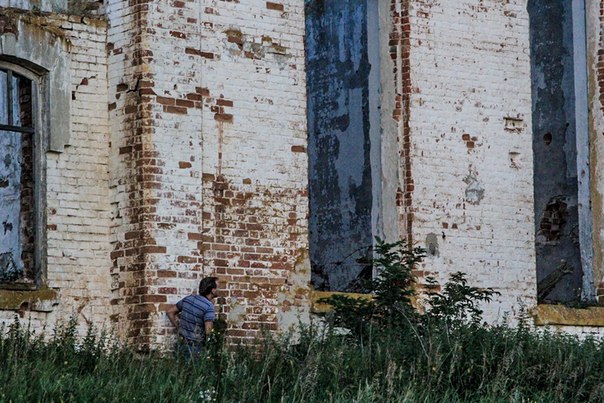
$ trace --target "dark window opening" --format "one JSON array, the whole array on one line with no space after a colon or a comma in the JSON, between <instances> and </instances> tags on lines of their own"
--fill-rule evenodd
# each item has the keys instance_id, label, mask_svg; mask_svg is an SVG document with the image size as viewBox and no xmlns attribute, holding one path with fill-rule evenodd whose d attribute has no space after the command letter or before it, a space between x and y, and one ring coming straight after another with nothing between
<instances>
[{"instance_id":1,"label":"dark window opening","mask_svg":"<svg viewBox=\"0 0 604 403\"><path fill-rule=\"evenodd\" d=\"M591 214L589 210L589 174L588 163L589 143L586 120L587 110L585 43L585 12L583 2L570 2L543 0L531 0L528 4L530 26L534 172L535 234L538 302L543 303L562 303L571 304L592 300L593 282L591 278Z\"/></svg>"},{"instance_id":2,"label":"dark window opening","mask_svg":"<svg viewBox=\"0 0 604 403\"><path fill-rule=\"evenodd\" d=\"M381 195L375 190L381 187L376 181L380 173L379 66L377 0L306 0L306 55L308 99L308 130L310 230L311 283L316 290L363 292L363 279L371 279L372 269L366 262L371 257L376 227L376 211Z\"/></svg>"},{"instance_id":3,"label":"dark window opening","mask_svg":"<svg viewBox=\"0 0 604 403\"><path fill-rule=\"evenodd\" d=\"M32 81L10 70L0 68L0 283L19 283L32 284L36 280L35 249L34 158L34 124L32 103L33 87Z\"/></svg>"}]
</instances>

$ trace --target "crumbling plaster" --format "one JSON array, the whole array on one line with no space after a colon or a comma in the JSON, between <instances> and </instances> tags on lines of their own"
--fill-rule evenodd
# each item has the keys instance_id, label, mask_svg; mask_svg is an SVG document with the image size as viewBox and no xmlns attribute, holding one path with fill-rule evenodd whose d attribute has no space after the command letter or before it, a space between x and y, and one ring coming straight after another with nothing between
<instances>
[{"instance_id":1,"label":"crumbling plaster","mask_svg":"<svg viewBox=\"0 0 604 403\"><path fill-rule=\"evenodd\" d=\"M11 32L5 31L0 34L0 57L5 60L14 62L30 69L41 77L41 85L42 103L39 107L44 111L42 123L43 127L47 124L48 150L61 152L69 143L71 132L71 122L70 103L71 99L70 86L71 79L70 64L70 51L71 43L64 31L50 23L42 16L13 12L4 12L2 17L6 24L12 24L14 28Z\"/></svg>"},{"instance_id":2,"label":"crumbling plaster","mask_svg":"<svg viewBox=\"0 0 604 403\"><path fill-rule=\"evenodd\" d=\"M86 323L114 324L125 338L144 349L171 344L174 333L163 313L167 306L193 291L202 276L218 274L224 288L218 310L229 323L229 335L234 342L250 340L263 329L278 330L309 319L311 296L308 233L308 192L303 0L249 2L144 0L133 2L106 0L106 21L54 14L21 19L20 31L34 30L24 25L45 27L36 31L69 67L71 138L62 153L47 154L48 285L53 291L51 313L24 309L24 317L41 329L73 313ZM380 104L380 152L373 150L374 173L381 177L381 200L372 211L372 231L391 240L403 238L434 250L416 272L420 276L434 274L443 283L451 271L465 271L474 285L497 288L502 294L485 308L488 322L517 318L536 305L529 35L526 1L485 0L478 2L379 0L378 13ZM594 270L597 280L602 278L602 180L598 177L603 119L597 75L601 60L591 57L589 65L592 206L594 213ZM588 14L588 56L600 53L600 9L590 3ZM589 328L558 325L573 332L599 332L593 321ZM14 298L10 310L0 311L2 321L9 321L17 310ZM2 43L17 54L13 38Z\"/></svg>"}]
</instances>

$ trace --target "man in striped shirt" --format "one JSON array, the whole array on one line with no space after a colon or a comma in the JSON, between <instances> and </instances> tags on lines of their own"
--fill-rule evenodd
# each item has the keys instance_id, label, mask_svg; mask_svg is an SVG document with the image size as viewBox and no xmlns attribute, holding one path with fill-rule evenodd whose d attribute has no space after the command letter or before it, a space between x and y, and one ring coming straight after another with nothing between
<instances>
[{"instance_id":1,"label":"man in striped shirt","mask_svg":"<svg viewBox=\"0 0 604 403\"><path fill-rule=\"evenodd\" d=\"M217 295L218 284L216 277L206 277L199 282L199 295L189 295L167 309L167 313L169 320L178 330L181 341L183 351L189 360L201 352L207 338L211 333L213 329L213 323L215 319L214 299Z\"/></svg>"}]
</instances>

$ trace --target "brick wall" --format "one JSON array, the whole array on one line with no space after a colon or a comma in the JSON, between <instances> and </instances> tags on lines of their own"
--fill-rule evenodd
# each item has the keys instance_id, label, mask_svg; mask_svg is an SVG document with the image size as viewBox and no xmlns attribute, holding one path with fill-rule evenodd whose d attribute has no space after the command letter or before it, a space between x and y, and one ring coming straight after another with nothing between
<instances>
[{"instance_id":1,"label":"brick wall","mask_svg":"<svg viewBox=\"0 0 604 403\"><path fill-rule=\"evenodd\" d=\"M147 220L156 212L156 199L151 196L152 188L158 184L154 173L159 163L158 152L152 142L153 122L151 99L153 74L148 70L152 54L146 47L147 15L151 3L147 1L107 1L106 6L109 23L107 39L108 65L108 107L111 125L111 188L113 209L111 228L112 241L111 268L113 298L111 303L116 307L115 318L121 333L142 349L148 349L151 331L150 318L156 312L155 305L150 304L149 285L150 280L147 276L147 267L150 257L156 253L165 251L165 247L157 244Z\"/></svg>"},{"instance_id":2,"label":"brick wall","mask_svg":"<svg viewBox=\"0 0 604 403\"><path fill-rule=\"evenodd\" d=\"M106 110L107 88L107 68L105 52L106 34L106 24L102 21L63 16L55 14L34 19L41 29L58 31L70 44L72 105L72 132L70 144L63 153L47 153L43 156L46 167L45 193L47 222L41 224L46 226L47 286L59 292L58 304L49 312L26 311L21 313L25 320L30 320L34 328L51 330L57 322L75 316L83 327L90 324L100 327L112 327L111 321L109 261L110 245L109 229L111 210L109 187L109 147L108 122ZM0 311L0 321L12 321L15 311ZM21 18L15 13L13 18Z\"/></svg>"},{"instance_id":3,"label":"brick wall","mask_svg":"<svg viewBox=\"0 0 604 403\"><path fill-rule=\"evenodd\" d=\"M507 313L514 317L522 306L531 306L535 303L536 287L533 218L533 177L531 118L531 84L530 80L528 16L524 1L445 2L430 0L409 3L410 35L410 108L409 112L410 142L410 163L413 174L413 240L434 252L426 259L423 269L435 273L442 283L452 271L466 272L472 284L484 287L494 287L503 294L487 307L487 320L499 320Z\"/></svg>"},{"instance_id":4,"label":"brick wall","mask_svg":"<svg viewBox=\"0 0 604 403\"><path fill-rule=\"evenodd\" d=\"M167 306L195 290L202 276L217 275L221 281L220 316L228 321L231 340L238 342L257 336L260 329L283 329L308 317L309 291L305 73L304 64L304 5L301 0L261 1L106 0L107 21L52 15L40 19L71 41L72 137L65 152L47 154L47 195L48 285L59 290L59 303L50 313L26 312L24 316L40 329L74 313L82 323L109 324L142 349L171 344L174 332L163 313ZM524 1L446 2L391 0L388 50L381 55L392 60L382 71L382 85L389 87L387 126L396 132L399 188L397 194L399 235L432 251L417 274L436 274L442 283L452 271L465 271L474 285L495 288L503 294L487 307L487 320L496 321L535 304L536 290L533 221L533 180L528 18ZM593 207L599 218L601 185L594 183ZM592 75L591 98L601 97L601 80ZM597 72L602 70L601 40L597 37L598 57L593 63ZM600 114L591 119L597 133L602 133ZM595 171L602 144L594 140ZM11 320L14 311L0 311L1 321ZM568 328L574 332L595 332L594 328ZM595 267L602 257L596 249Z\"/></svg>"},{"instance_id":5,"label":"brick wall","mask_svg":"<svg viewBox=\"0 0 604 403\"><path fill-rule=\"evenodd\" d=\"M71 73L72 109L71 146L66 148L64 153L49 153L47 161L47 192L48 286L60 288L62 299L57 314L77 312L82 323L109 326L110 298L109 254L110 250L109 225L111 217L109 183L109 150L108 117L106 111L107 87L107 65L105 49L106 37L106 23L96 20L87 20L83 24L81 18L73 17L61 23L61 27L67 35L71 43ZM62 298L72 299L73 303Z\"/></svg>"},{"instance_id":6,"label":"brick wall","mask_svg":"<svg viewBox=\"0 0 604 403\"><path fill-rule=\"evenodd\" d=\"M304 252L307 248L307 195L304 59L303 48L303 5L301 1L273 3L263 1L241 2L188 2L181 7L171 2L158 2L150 22L155 29L149 45L155 52L158 73L155 77L156 106L155 143L163 144L162 159L178 181L166 181L157 192L160 207L169 214L168 221L156 222L158 238L167 246L167 254L157 257L158 274L167 268L166 277L157 277L156 293L168 295L171 303L194 290L201 276L218 275L223 289L219 310L230 325L232 341L255 336L260 328L274 329L296 321L296 315L308 305L307 286L310 274L304 266ZM159 324L164 330L167 323L160 315Z\"/></svg>"},{"instance_id":7,"label":"brick wall","mask_svg":"<svg viewBox=\"0 0 604 403\"><path fill-rule=\"evenodd\" d=\"M272 3L142 1L129 4L109 0L110 108L112 117L115 206L121 217L114 218L114 271L119 283L113 304L127 307L119 322L128 323L128 337L140 345L169 344L173 331L163 312L168 304L196 290L200 277L218 274L223 290L219 310L230 323L232 339L253 337L261 327L276 329L280 324L295 323L297 312L306 312L308 274L304 258L307 242L305 95L303 41L303 4L299 1Z\"/></svg>"},{"instance_id":8,"label":"brick wall","mask_svg":"<svg viewBox=\"0 0 604 403\"><path fill-rule=\"evenodd\" d=\"M587 17L588 35L587 34L588 44L587 50L588 56L589 88L588 93L590 100L595 107L591 108L589 123L591 147L591 178L594 183L591 188L591 207L595 218L593 224L594 260L593 264L595 281L598 286L597 295L601 305L604 292L604 270L603 266L604 260L603 252L604 244L604 229L602 223L603 200L602 196L604 192L604 179L601 174L602 170L602 156L604 156L604 145L601 140L604 133L604 38L601 28L604 24L604 1L599 1L597 7L590 7Z\"/></svg>"}]
</instances>

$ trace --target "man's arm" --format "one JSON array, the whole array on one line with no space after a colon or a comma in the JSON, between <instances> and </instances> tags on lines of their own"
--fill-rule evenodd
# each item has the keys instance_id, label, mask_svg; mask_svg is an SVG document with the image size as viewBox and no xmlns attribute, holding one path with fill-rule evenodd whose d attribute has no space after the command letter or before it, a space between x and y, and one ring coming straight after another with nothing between
<instances>
[{"instance_id":1,"label":"man's arm","mask_svg":"<svg viewBox=\"0 0 604 403\"><path fill-rule=\"evenodd\" d=\"M167 310L166 312L169 319L173 326L178 329L179 325L179 319L177 315L179 311L176 305L171 305Z\"/></svg>"},{"instance_id":2,"label":"man's arm","mask_svg":"<svg viewBox=\"0 0 604 403\"><path fill-rule=\"evenodd\" d=\"M213 329L213 321L209 320L211 321L206 321L204 322L205 334L208 335L212 333Z\"/></svg>"}]
</instances>

